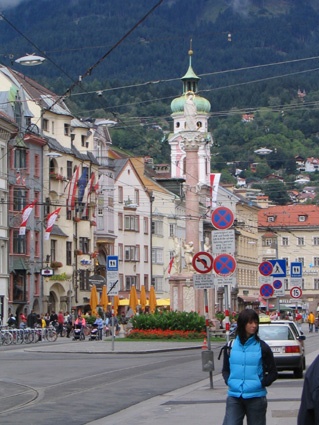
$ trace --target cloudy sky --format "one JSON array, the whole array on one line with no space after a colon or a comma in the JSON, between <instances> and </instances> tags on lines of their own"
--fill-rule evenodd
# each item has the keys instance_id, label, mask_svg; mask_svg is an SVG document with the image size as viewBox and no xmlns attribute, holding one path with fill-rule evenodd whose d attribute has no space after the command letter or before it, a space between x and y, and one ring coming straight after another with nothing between
<instances>
[{"instance_id":1,"label":"cloudy sky","mask_svg":"<svg viewBox=\"0 0 319 425\"><path fill-rule=\"evenodd\" d=\"M14 7L23 2L28 0L0 0L0 11L1 11Z\"/></svg>"}]
</instances>

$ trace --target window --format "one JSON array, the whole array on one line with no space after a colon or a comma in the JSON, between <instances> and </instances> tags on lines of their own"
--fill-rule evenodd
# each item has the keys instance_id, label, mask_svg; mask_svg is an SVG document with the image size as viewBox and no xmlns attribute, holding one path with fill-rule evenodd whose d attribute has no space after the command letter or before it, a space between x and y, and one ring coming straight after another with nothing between
<instances>
[{"instance_id":1,"label":"window","mask_svg":"<svg viewBox=\"0 0 319 425\"><path fill-rule=\"evenodd\" d=\"M137 247L133 246L125 246L124 251L125 249L125 261L138 261L138 255L137 257L138 252Z\"/></svg>"},{"instance_id":2,"label":"window","mask_svg":"<svg viewBox=\"0 0 319 425\"><path fill-rule=\"evenodd\" d=\"M139 205L139 190L137 189L135 189L134 194L134 203L137 205Z\"/></svg>"},{"instance_id":3,"label":"window","mask_svg":"<svg viewBox=\"0 0 319 425\"><path fill-rule=\"evenodd\" d=\"M296 258L296 262L299 262L303 265L301 266L304 266L304 257L298 257L300 258Z\"/></svg>"},{"instance_id":4,"label":"window","mask_svg":"<svg viewBox=\"0 0 319 425\"><path fill-rule=\"evenodd\" d=\"M39 155L35 154L34 159L34 174L37 178L38 177L40 176L40 159Z\"/></svg>"},{"instance_id":5,"label":"window","mask_svg":"<svg viewBox=\"0 0 319 425\"><path fill-rule=\"evenodd\" d=\"M82 135L81 136L81 145L82 147L86 147L86 136Z\"/></svg>"},{"instance_id":6,"label":"window","mask_svg":"<svg viewBox=\"0 0 319 425\"><path fill-rule=\"evenodd\" d=\"M319 289L319 279L317 278L315 278L314 281L314 289L317 290Z\"/></svg>"},{"instance_id":7,"label":"window","mask_svg":"<svg viewBox=\"0 0 319 425\"><path fill-rule=\"evenodd\" d=\"M284 246L288 246L289 245L289 241L288 237L282 237L282 245Z\"/></svg>"},{"instance_id":8,"label":"window","mask_svg":"<svg viewBox=\"0 0 319 425\"><path fill-rule=\"evenodd\" d=\"M148 246L146 245L144 245L144 262L147 263L148 261Z\"/></svg>"},{"instance_id":9,"label":"window","mask_svg":"<svg viewBox=\"0 0 319 425\"><path fill-rule=\"evenodd\" d=\"M163 249L161 248L153 248L152 251L152 263L155 264L163 264Z\"/></svg>"},{"instance_id":10,"label":"window","mask_svg":"<svg viewBox=\"0 0 319 425\"><path fill-rule=\"evenodd\" d=\"M118 188L118 201L119 203L123 203L123 188L124 187L120 186Z\"/></svg>"},{"instance_id":11,"label":"window","mask_svg":"<svg viewBox=\"0 0 319 425\"><path fill-rule=\"evenodd\" d=\"M139 223L138 218L140 217L133 215L125 215L124 220L124 222L125 230L129 230L138 232L139 230Z\"/></svg>"},{"instance_id":12,"label":"window","mask_svg":"<svg viewBox=\"0 0 319 425\"><path fill-rule=\"evenodd\" d=\"M14 166L16 170L21 169L26 169L27 165L27 153L25 149L22 149L16 148L14 152Z\"/></svg>"},{"instance_id":13,"label":"window","mask_svg":"<svg viewBox=\"0 0 319 425\"><path fill-rule=\"evenodd\" d=\"M72 265L72 242L68 241L66 243L66 265Z\"/></svg>"},{"instance_id":14,"label":"window","mask_svg":"<svg viewBox=\"0 0 319 425\"><path fill-rule=\"evenodd\" d=\"M55 128L54 124L55 124L53 120L51 123L51 131L53 135L55 132Z\"/></svg>"},{"instance_id":15,"label":"window","mask_svg":"<svg viewBox=\"0 0 319 425\"><path fill-rule=\"evenodd\" d=\"M313 265L316 267L319 267L319 257L314 257Z\"/></svg>"},{"instance_id":16,"label":"window","mask_svg":"<svg viewBox=\"0 0 319 425\"><path fill-rule=\"evenodd\" d=\"M22 211L22 210L27 204L27 191L22 189L16 188L14 189L13 198L13 210L16 211Z\"/></svg>"},{"instance_id":17,"label":"window","mask_svg":"<svg viewBox=\"0 0 319 425\"><path fill-rule=\"evenodd\" d=\"M298 216L298 218L299 222L303 222L306 221L306 216L305 215L302 215Z\"/></svg>"},{"instance_id":18,"label":"window","mask_svg":"<svg viewBox=\"0 0 319 425\"><path fill-rule=\"evenodd\" d=\"M51 240L50 252L51 258L51 262L56 261L56 257L57 251L56 252L57 245L57 241L52 239Z\"/></svg>"},{"instance_id":19,"label":"window","mask_svg":"<svg viewBox=\"0 0 319 425\"><path fill-rule=\"evenodd\" d=\"M313 244L317 246L319 245L319 237L314 237L313 240Z\"/></svg>"},{"instance_id":20,"label":"window","mask_svg":"<svg viewBox=\"0 0 319 425\"><path fill-rule=\"evenodd\" d=\"M284 289L287 290L291 289L289 282L289 279L284 279Z\"/></svg>"},{"instance_id":21,"label":"window","mask_svg":"<svg viewBox=\"0 0 319 425\"><path fill-rule=\"evenodd\" d=\"M274 242L274 240L270 238L266 238L264 241L264 245L267 246L272 246Z\"/></svg>"},{"instance_id":22,"label":"window","mask_svg":"<svg viewBox=\"0 0 319 425\"><path fill-rule=\"evenodd\" d=\"M118 257L119 261L123 261L123 244L119 244L118 247Z\"/></svg>"},{"instance_id":23,"label":"window","mask_svg":"<svg viewBox=\"0 0 319 425\"><path fill-rule=\"evenodd\" d=\"M0 245L0 274L8 273L7 272L6 268L7 264L7 241L5 240L1 240Z\"/></svg>"},{"instance_id":24,"label":"window","mask_svg":"<svg viewBox=\"0 0 319 425\"><path fill-rule=\"evenodd\" d=\"M73 165L72 161L67 161L67 178L68 180L72 180L73 173L72 166Z\"/></svg>"},{"instance_id":25,"label":"window","mask_svg":"<svg viewBox=\"0 0 319 425\"><path fill-rule=\"evenodd\" d=\"M297 244L298 246L302 246L305 245L304 237L298 237L297 240Z\"/></svg>"},{"instance_id":26,"label":"window","mask_svg":"<svg viewBox=\"0 0 319 425\"><path fill-rule=\"evenodd\" d=\"M162 292L163 290L163 280L162 276L153 276L152 279L152 286L154 286L156 292Z\"/></svg>"},{"instance_id":27,"label":"window","mask_svg":"<svg viewBox=\"0 0 319 425\"><path fill-rule=\"evenodd\" d=\"M174 237L176 233L176 225L174 224L169 224L169 235L170 237Z\"/></svg>"},{"instance_id":28,"label":"window","mask_svg":"<svg viewBox=\"0 0 319 425\"><path fill-rule=\"evenodd\" d=\"M49 129L49 123L48 119L43 118L42 123L42 125L43 131L47 131L48 133Z\"/></svg>"},{"instance_id":29,"label":"window","mask_svg":"<svg viewBox=\"0 0 319 425\"><path fill-rule=\"evenodd\" d=\"M152 234L159 236L163 236L163 222L161 221L152 221Z\"/></svg>"},{"instance_id":30,"label":"window","mask_svg":"<svg viewBox=\"0 0 319 425\"><path fill-rule=\"evenodd\" d=\"M148 224L148 217L144 217L143 220L144 234L148 234L149 233Z\"/></svg>"},{"instance_id":31,"label":"window","mask_svg":"<svg viewBox=\"0 0 319 425\"><path fill-rule=\"evenodd\" d=\"M80 290L84 291L88 291L90 290L89 281L90 272L91 271L82 269L78 271L79 273L79 282Z\"/></svg>"},{"instance_id":32,"label":"window","mask_svg":"<svg viewBox=\"0 0 319 425\"><path fill-rule=\"evenodd\" d=\"M69 136L70 134L70 125L68 124L64 124L64 134L65 136Z\"/></svg>"},{"instance_id":33,"label":"window","mask_svg":"<svg viewBox=\"0 0 319 425\"><path fill-rule=\"evenodd\" d=\"M273 216L269 216L267 219L268 222L274 222L275 221L275 217Z\"/></svg>"},{"instance_id":34,"label":"window","mask_svg":"<svg viewBox=\"0 0 319 425\"><path fill-rule=\"evenodd\" d=\"M125 290L128 291L129 291L134 284L136 287L136 276L126 276L125 279Z\"/></svg>"},{"instance_id":35,"label":"window","mask_svg":"<svg viewBox=\"0 0 319 425\"><path fill-rule=\"evenodd\" d=\"M118 230L123 230L123 213L118 213Z\"/></svg>"},{"instance_id":36,"label":"window","mask_svg":"<svg viewBox=\"0 0 319 425\"><path fill-rule=\"evenodd\" d=\"M89 238L84 237L80 237L79 240L79 250L82 251L83 254L88 254L89 252Z\"/></svg>"},{"instance_id":37,"label":"window","mask_svg":"<svg viewBox=\"0 0 319 425\"><path fill-rule=\"evenodd\" d=\"M26 254L26 236L20 235L19 234L19 230L14 230L13 233L13 253L18 254Z\"/></svg>"},{"instance_id":38,"label":"window","mask_svg":"<svg viewBox=\"0 0 319 425\"><path fill-rule=\"evenodd\" d=\"M285 257L283 257L283 260L285 260L286 268L289 266L289 258Z\"/></svg>"}]
</instances>

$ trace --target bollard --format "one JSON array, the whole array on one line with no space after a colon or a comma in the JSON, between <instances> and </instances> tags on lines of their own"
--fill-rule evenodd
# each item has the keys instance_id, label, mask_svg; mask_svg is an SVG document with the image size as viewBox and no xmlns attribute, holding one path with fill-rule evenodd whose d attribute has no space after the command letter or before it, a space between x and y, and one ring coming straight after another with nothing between
<instances>
[{"instance_id":1,"label":"bollard","mask_svg":"<svg viewBox=\"0 0 319 425\"><path fill-rule=\"evenodd\" d=\"M213 388L213 381L214 361L214 352L210 350L203 350L201 356L202 354L202 370L205 372L209 372L210 382L210 387Z\"/></svg>"}]
</instances>

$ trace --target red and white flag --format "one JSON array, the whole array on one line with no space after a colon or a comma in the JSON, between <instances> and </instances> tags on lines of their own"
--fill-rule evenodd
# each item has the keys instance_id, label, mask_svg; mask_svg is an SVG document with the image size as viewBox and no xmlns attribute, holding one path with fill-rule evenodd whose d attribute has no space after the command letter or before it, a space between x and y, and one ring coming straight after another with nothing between
<instances>
[{"instance_id":1,"label":"red and white flag","mask_svg":"<svg viewBox=\"0 0 319 425\"><path fill-rule=\"evenodd\" d=\"M36 201L33 201L33 202L25 207L22 211L22 221L20 225L19 231L19 235L25 235L27 222L32 211L36 203Z\"/></svg>"},{"instance_id":2,"label":"red and white flag","mask_svg":"<svg viewBox=\"0 0 319 425\"><path fill-rule=\"evenodd\" d=\"M90 198L90 196L94 189L95 175L95 174L96 173L92 172L91 176L86 186L83 197L83 200L82 200L85 204L84 208L82 212L82 218L85 217L87 217L89 213L88 210L88 206Z\"/></svg>"},{"instance_id":3,"label":"red and white flag","mask_svg":"<svg viewBox=\"0 0 319 425\"><path fill-rule=\"evenodd\" d=\"M217 204L217 200L218 190L221 174L222 173L211 173L210 176L211 195L211 206L212 208L216 208Z\"/></svg>"},{"instance_id":4,"label":"red and white flag","mask_svg":"<svg viewBox=\"0 0 319 425\"><path fill-rule=\"evenodd\" d=\"M47 217L47 222L46 229L44 237L45 240L49 240L52 229L59 214L60 213L61 207L50 213Z\"/></svg>"},{"instance_id":5,"label":"red and white flag","mask_svg":"<svg viewBox=\"0 0 319 425\"><path fill-rule=\"evenodd\" d=\"M174 261L174 257L172 257L169 263L168 270L168 274L172 273L171 272Z\"/></svg>"},{"instance_id":6,"label":"red and white flag","mask_svg":"<svg viewBox=\"0 0 319 425\"><path fill-rule=\"evenodd\" d=\"M80 167L78 166L74 172L70 184L68 194L67 203L67 207L68 211L70 211L74 210L75 204L76 195L77 189L77 183L79 179L79 175Z\"/></svg>"}]
</instances>

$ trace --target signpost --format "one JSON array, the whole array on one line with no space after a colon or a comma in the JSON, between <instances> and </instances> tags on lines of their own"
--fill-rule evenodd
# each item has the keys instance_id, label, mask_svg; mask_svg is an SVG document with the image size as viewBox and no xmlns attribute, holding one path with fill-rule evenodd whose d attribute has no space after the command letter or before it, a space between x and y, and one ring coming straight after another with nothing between
<instances>
[{"instance_id":1,"label":"signpost","mask_svg":"<svg viewBox=\"0 0 319 425\"><path fill-rule=\"evenodd\" d=\"M215 258L214 265L214 269L216 273L220 276L226 277L229 276L234 273L235 270L237 265L236 261L234 257L228 254L220 254Z\"/></svg>"},{"instance_id":2,"label":"signpost","mask_svg":"<svg viewBox=\"0 0 319 425\"><path fill-rule=\"evenodd\" d=\"M292 298L301 298L302 294L302 289L298 287L293 287L292 289L291 287L290 294Z\"/></svg>"},{"instance_id":3,"label":"signpost","mask_svg":"<svg viewBox=\"0 0 319 425\"><path fill-rule=\"evenodd\" d=\"M202 289L207 290L205 289L210 289L214 288L214 276L210 273L208 274L194 274L193 276L193 280L194 288L197 289Z\"/></svg>"},{"instance_id":4,"label":"signpost","mask_svg":"<svg viewBox=\"0 0 319 425\"><path fill-rule=\"evenodd\" d=\"M261 286L260 290L260 294L263 298L267 299L272 297L274 293L274 289L272 285L269 284L265 284Z\"/></svg>"},{"instance_id":5,"label":"signpost","mask_svg":"<svg viewBox=\"0 0 319 425\"><path fill-rule=\"evenodd\" d=\"M229 229L231 230L218 230L212 231L212 239L213 253L215 254L219 254L226 253L234 255L235 251L235 233L233 229Z\"/></svg>"},{"instance_id":6,"label":"signpost","mask_svg":"<svg viewBox=\"0 0 319 425\"><path fill-rule=\"evenodd\" d=\"M119 283L118 262L118 256L107 256L107 291L108 295L113 296L118 295L119 291Z\"/></svg>"}]
</instances>

